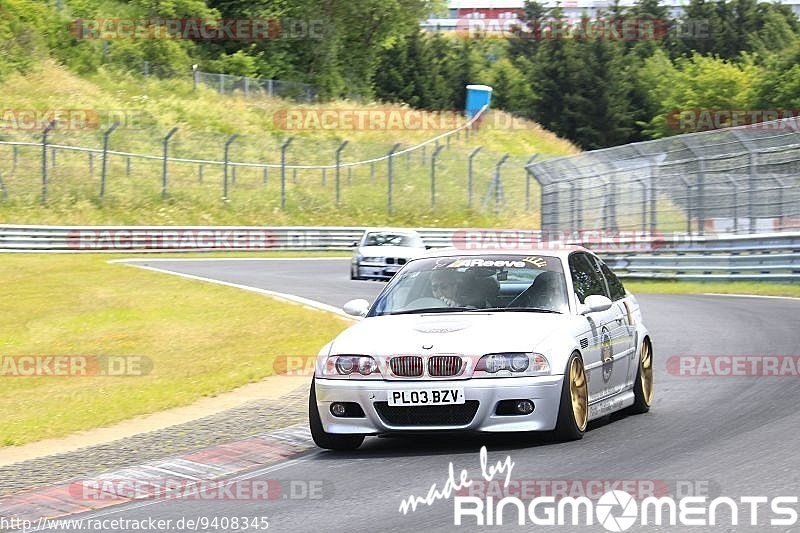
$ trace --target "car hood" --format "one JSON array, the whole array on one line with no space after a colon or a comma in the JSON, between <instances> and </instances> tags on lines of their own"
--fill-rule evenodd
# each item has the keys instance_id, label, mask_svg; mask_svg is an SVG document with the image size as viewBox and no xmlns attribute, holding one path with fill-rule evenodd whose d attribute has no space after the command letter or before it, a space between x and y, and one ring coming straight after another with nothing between
<instances>
[{"instance_id":1,"label":"car hood","mask_svg":"<svg viewBox=\"0 0 800 533\"><path fill-rule=\"evenodd\" d=\"M426 251L421 248L398 246L366 246L358 248L357 253L365 257L394 257L413 258L422 254Z\"/></svg>"},{"instance_id":2,"label":"car hood","mask_svg":"<svg viewBox=\"0 0 800 533\"><path fill-rule=\"evenodd\" d=\"M475 355L504 351L516 351L525 352L534 351L548 337L567 328L569 321L568 315L518 312L468 312L464 313L391 315L367 318L341 333L332 343L330 354L354 354L377 355L436 353Z\"/></svg>"}]
</instances>

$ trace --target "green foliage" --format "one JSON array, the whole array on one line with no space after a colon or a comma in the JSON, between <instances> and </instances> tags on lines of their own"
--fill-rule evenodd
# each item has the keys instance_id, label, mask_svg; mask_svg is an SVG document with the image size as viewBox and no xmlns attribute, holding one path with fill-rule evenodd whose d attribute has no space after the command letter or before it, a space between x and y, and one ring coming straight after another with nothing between
<instances>
[{"instance_id":1,"label":"green foliage","mask_svg":"<svg viewBox=\"0 0 800 533\"><path fill-rule=\"evenodd\" d=\"M258 74L257 62L257 58L248 54L242 50L239 50L230 55L226 54L222 55L217 59L209 63L213 66L214 71L233 75L254 77Z\"/></svg>"},{"instance_id":2,"label":"green foliage","mask_svg":"<svg viewBox=\"0 0 800 533\"><path fill-rule=\"evenodd\" d=\"M492 86L495 94L493 105L519 116L525 116L529 114L534 98L534 94L523 72L509 58L502 58L491 65L487 73L487 83Z\"/></svg>"},{"instance_id":3,"label":"green foliage","mask_svg":"<svg viewBox=\"0 0 800 533\"><path fill-rule=\"evenodd\" d=\"M723 59L695 54L689 58L680 58L672 65L661 52L649 59L640 72L642 83L652 88L649 94L650 101L659 107L657 113L646 126L645 131L653 138L695 131L691 123L675 127L675 113L701 110L743 110L751 108L754 101L754 86L761 73L760 69L747 60L739 64Z\"/></svg>"},{"instance_id":4,"label":"green foliage","mask_svg":"<svg viewBox=\"0 0 800 533\"><path fill-rule=\"evenodd\" d=\"M657 29L653 36L630 40L611 40L565 24L561 7L548 8L534 0L526 2L522 24L510 35L455 36L420 32L419 22L433 13L443 13L444 0L202 0L60 0L59 4L34 0L2 0L0 7L0 81L15 72L27 72L48 57L85 76L102 71L140 75L147 63L150 74L162 77L188 74L193 63L206 71L312 83L323 99L345 97L366 101L374 99L430 109L464 109L466 84L481 83L493 85L493 106L533 120L588 149L681 133L670 126L668 119L674 110L799 107L800 22L787 5L754 0L690 0L683 15L674 20L661 0L639 0L629 8L614 2L601 17L608 23L651 22ZM269 19L278 31L261 40L110 39L82 38L75 32L77 19L141 19L146 18Z\"/></svg>"},{"instance_id":5,"label":"green foliage","mask_svg":"<svg viewBox=\"0 0 800 533\"><path fill-rule=\"evenodd\" d=\"M670 19L667 9L657 0L641 0L627 10L615 3L602 17L605 21L653 22L658 32L650 38L620 41L597 38L584 31L586 19L582 25L563 27L561 8L546 9L536 2L527 2L525 22L528 28L545 28L544 32L523 31L508 49L515 64L523 65L532 94L531 112L520 111L503 93L518 92L518 87L508 84L502 75L495 93L498 104L511 111L531 117L547 128L589 149L672 135L694 130L674 127L675 112L698 110L746 110L755 105L790 108L798 105L800 89L797 64L800 54L786 52L797 49L800 26L788 6L747 0L713 1L693 0L679 19Z\"/></svg>"},{"instance_id":6,"label":"green foliage","mask_svg":"<svg viewBox=\"0 0 800 533\"><path fill-rule=\"evenodd\" d=\"M623 42L594 37L585 30L590 22L586 19L575 29L560 21L563 16L561 9L557 7L542 15L551 21L549 31L561 33L562 38L548 38L546 33L536 45L517 47L518 62L524 64L531 90L522 94L517 86L512 86L508 90L525 96L524 102L530 102L531 116L545 127L575 141L583 148L592 149L624 143L630 139L634 124L634 115L630 107L631 69L627 61ZM541 10L529 7L529 11L542 16ZM535 49L536 53L528 60L530 49Z\"/></svg>"},{"instance_id":7,"label":"green foliage","mask_svg":"<svg viewBox=\"0 0 800 533\"><path fill-rule=\"evenodd\" d=\"M762 75L757 78L754 85L754 92L755 106L760 109L775 110L795 110L800 109L800 43L795 42L794 46L781 55L773 56L768 62Z\"/></svg>"},{"instance_id":8,"label":"green foliage","mask_svg":"<svg viewBox=\"0 0 800 533\"><path fill-rule=\"evenodd\" d=\"M472 82L473 61L470 57L470 45L452 39L444 38L437 34L429 35L417 29L381 52L374 77L375 95L382 100L392 102L403 102L417 108L440 109L450 109L457 101L457 94L463 94L465 85Z\"/></svg>"},{"instance_id":9,"label":"green foliage","mask_svg":"<svg viewBox=\"0 0 800 533\"><path fill-rule=\"evenodd\" d=\"M574 80L565 96L565 111L575 129L574 137L583 149L596 149L625 143L629 140L633 127L633 114L630 108L630 94L631 89L630 76L625 61L622 43L617 41L599 40L575 41L572 52L573 64L577 67L573 70Z\"/></svg>"},{"instance_id":10,"label":"green foliage","mask_svg":"<svg viewBox=\"0 0 800 533\"><path fill-rule=\"evenodd\" d=\"M694 53L714 55L726 59L737 60L743 52L766 52L779 51L790 45L797 38L798 24L797 18L786 5L766 3L759 3L755 0L733 0L725 1L691 0L683 16L677 21L684 26L683 38L677 43L676 52L681 55L690 55Z\"/></svg>"},{"instance_id":11,"label":"green foliage","mask_svg":"<svg viewBox=\"0 0 800 533\"><path fill-rule=\"evenodd\" d=\"M0 5L0 79L3 79L13 72L29 70L39 61L48 55L50 50L56 50L62 42L69 39L67 20L52 10L45 4L31 0L4 0Z\"/></svg>"}]
</instances>

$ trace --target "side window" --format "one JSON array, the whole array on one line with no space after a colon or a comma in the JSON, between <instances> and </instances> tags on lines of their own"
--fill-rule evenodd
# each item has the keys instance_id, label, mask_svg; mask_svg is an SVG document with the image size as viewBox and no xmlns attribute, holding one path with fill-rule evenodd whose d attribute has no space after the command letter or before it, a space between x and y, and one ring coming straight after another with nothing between
<instances>
[{"instance_id":1,"label":"side window","mask_svg":"<svg viewBox=\"0 0 800 533\"><path fill-rule=\"evenodd\" d=\"M620 300L626 296L625 288L619 279L603 261L598 259L597 262L606 281L610 292L611 298L614 301Z\"/></svg>"},{"instance_id":2,"label":"side window","mask_svg":"<svg viewBox=\"0 0 800 533\"><path fill-rule=\"evenodd\" d=\"M569 256L569 265L575 291L578 297L579 303L584 303L586 297L592 295L599 295L608 296L603 279L591 260L585 253L575 253Z\"/></svg>"}]
</instances>

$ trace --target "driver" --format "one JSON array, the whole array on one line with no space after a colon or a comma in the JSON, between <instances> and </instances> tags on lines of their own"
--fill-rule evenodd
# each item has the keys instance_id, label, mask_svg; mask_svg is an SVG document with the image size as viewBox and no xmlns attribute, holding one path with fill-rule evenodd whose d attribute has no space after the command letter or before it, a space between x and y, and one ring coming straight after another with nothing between
<instances>
[{"instance_id":1,"label":"driver","mask_svg":"<svg viewBox=\"0 0 800 533\"><path fill-rule=\"evenodd\" d=\"M432 295L443 302L449 307L461 307L456 299L463 282L463 273L457 270L444 268L446 269L434 270L431 277L431 283Z\"/></svg>"}]
</instances>

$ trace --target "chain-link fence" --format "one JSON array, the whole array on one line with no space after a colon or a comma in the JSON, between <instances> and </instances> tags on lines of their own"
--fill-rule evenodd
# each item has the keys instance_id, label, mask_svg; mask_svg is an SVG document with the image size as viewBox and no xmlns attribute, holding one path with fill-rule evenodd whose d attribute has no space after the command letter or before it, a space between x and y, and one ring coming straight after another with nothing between
<instances>
[{"instance_id":1,"label":"chain-link fence","mask_svg":"<svg viewBox=\"0 0 800 533\"><path fill-rule=\"evenodd\" d=\"M104 125L92 131L58 126L50 130L14 130L0 121L0 202L11 202L21 205L92 202L112 203L132 209L152 209L157 202L176 199L198 207L224 204L232 210L283 211L290 213L318 210L329 211L349 208L355 218L361 213L383 211L389 214L482 211L486 216L527 214L539 205L538 188L532 189L524 166L532 161L526 156L512 156L482 148L473 142L474 126L465 125L415 145L347 141L346 137L315 138L274 135L229 135L165 128L161 130L120 127L116 129Z\"/></svg>"},{"instance_id":2,"label":"chain-link fence","mask_svg":"<svg viewBox=\"0 0 800 533\"><path fill-rule=\"evenodd\" d=\"M214 89L221 94L231 95L236 92L247 97L277 97L305 102L312 102L318 99L318 92L312 85L304 83L280 80L253 78L228 74L203 72L195 70L193 76L195 89L202 84Z\"/></svg>"},{"instance_id":3,"label":"chain-link fence","mask_svg":"<svg viewBox=\"0 0 800 533\"><path fill-rule=\"evenodd\" d=\"M231 95L236 94L248 97L272 97L288 99L303 102L316 102L319 98L319 91L312 84L286 80L255 78L245 76L222 73L211 73L198 70L195 65L192 69L192 77L195 90L202 84L214 90L223 95ZM144 60L141 64L141 71L138 67L134 70L145 77L168 78L184 78L189 69L179 69L173 66L157 64ZM110 63L104 59L103 63Z\"/></svg>"},{"instance_id":4,"label":"chain-link fence","mask_svg":"<svg viewBox=\"0 0 800 533\"><path fill-rule=\"evenodd\" d=\"M684 232L689 234L720 233L754 233L800 229L800 128L797 118L677 136L632 144L534 163L527 167L530 175L540 183L542 229L561 234L570 232L640 230L665 233Z\"/></svg>"}]
</instances>

